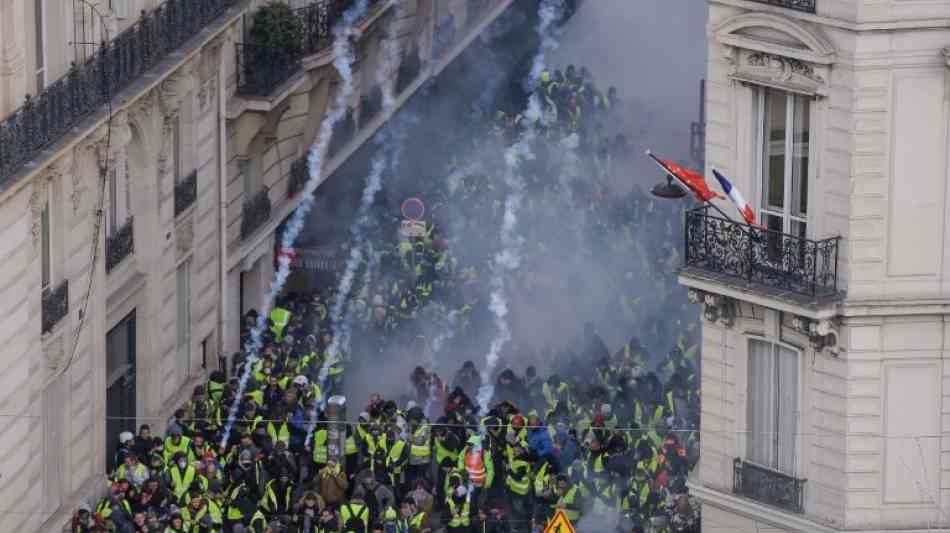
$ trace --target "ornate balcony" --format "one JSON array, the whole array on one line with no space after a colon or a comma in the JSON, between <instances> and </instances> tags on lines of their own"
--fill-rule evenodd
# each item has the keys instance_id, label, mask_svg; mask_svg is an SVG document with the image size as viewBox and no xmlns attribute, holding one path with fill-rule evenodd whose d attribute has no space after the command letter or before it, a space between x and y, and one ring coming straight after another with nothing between
<instances>
[{"instance_id":1,"label":"ornate balcony","mask_svg":"<svg viewBox=\"0 0 950 533\"><path fill-rule=\"evenodd\" d=\"M418 76L421 70L422 62L417 49L411 49L405 54L400 63L397 74L396 89L396 94L401 94Z\"/></svg>"},{"instance_id":2,"label":"ornate balcony","mask_svg":"<svg viewBox=\"0 0 950 533\"><path fill-rule=\"evenodd\" d=\"M734 483L733 492L737 495L741 496L795 513L804 513L803 491L806 480L800 479L735 458L734 463Z\"/></svg>"},{"instance_id":3,"label":"ornate balcony","mask_svg":"<svg viewBox=\"0 0 950 533\"><path fill-rule=\"evenodd\" d=\"M711 212L709 205L687 211L685 229L685 260L684 271L696 270L774 291L812 298L837 296L838 292L837 282L838 248L840 236L817 241L733 221Z\"/></svg>"},{"instance_id":4,"label":"ornate balcony","mask_svg":"<svg viewBox=\"0 0 950 533\"><path fill-rule=\"evenodd\" d=\"M751 0L757 2L777 6L808 13L816 13L816 4L817 0Z\"/></svg>"},{"instance_id":5,"label":"ornate balcony","mask_svg":"<svg viewBox=\"0 0 950 533\"><path fill-rule=\"evenodd\" d=\"M348 109L344 117L334 125L328 149L328 154L331 158L338 153L354 136L358 128L356 123L355 116L353 109Z\"/></svg>"},{"instance_id":6,"label":"ornate balcony","mask_svg":"<svg viewBox=\"0 0 950 533\"><path fill-rule=\"evenodd\" d=\"M368 95L360 97L360 125L364 126L376 117L382 109L383 105L383 96L381 87L377 85L371 88Z\"/></svg>"},{"instance_id":7,"label":"ornate balcony","mask_svg":"<svg viewBox=\"0 0 950 533\"><path fill-rule=\"evenodd\" d=\"M300 192L304 189L309 178L309 168L307 154L292 163L289 176L287 197L291 198Z\"/></svg>"},{"instance_id":8,"label":"ornate balcony","mask_svg":"<svg viewBox=\"0 0 950 533\"><path fill-rule=\"evenodd\" d=\"M287 52L277 51L261 46L250 44L236 44L238 81L237 90L239 94L250 96L266 96L272 93L274 89L285 82L301 69L301 54L294 52Z\"/></svg>"},{"instance_id":9,"label":"ornate balcony","mask_svg":"<svg viewBox=\"0 0 950 533\"><path fill-rule=\"evenodd\" d=\"M269 219L272 205L269 196L268 190L266 188L244 202L242 210L241 233L242 240L250 236Z\"/></svg>"},{"instance_id":10,"label":"ornate balcony","mask_svg":"<svg viewBox=\"0 0 950 533\"><path fill-rule=\"evenodd\" d=\"M175 216L178 216L194 203L197 197L197 170L193 170L190 174L175 185L174 192L174 208Z\"/></svg>"},{"instance_id":11,"label":"ornate balcony","mask_svg":"<svg viewBox=\"0 0 950 533\"><path fill-rule=\"evenodd\" d=\"M64 77L51 84L38 95L27 98L22 107L0 122L0 183L9 179L43 150L66 135L83 119L95 112L117 93L128 87L143 74L157 64L215 20L228 8L236 4L238 0L168 0L143 16L138 22L111 41L100 46L95 56L81 64L73 64Z\"/></svg>"},{"instance_id":12,"label":"ornate balcony","mask_svg":"<svg viewBox=\"0 0 950 533\"><path fill-rule=\"evenodd\" d=\"M123 260L134 252L133 221L133 217L129 217L125 224L119 228L110 236L106 240L106 250L105 261L106 271L109 272L116 266L120 264Z\"/></svg>"},{"instance_id":13,"label":"ornate balcony","mask_svg":"<svg viewBox=\"0 0 950 533\"><path fill-rule=\"evenodd\" d=\"M67 315L69 310L68 287L68 280L64 280L59 286L52 290L48 289L44 290L42 296L41 315L42 313L42 333L45 334L51 331L59 321Z\"/></svg>"}]
</instances>

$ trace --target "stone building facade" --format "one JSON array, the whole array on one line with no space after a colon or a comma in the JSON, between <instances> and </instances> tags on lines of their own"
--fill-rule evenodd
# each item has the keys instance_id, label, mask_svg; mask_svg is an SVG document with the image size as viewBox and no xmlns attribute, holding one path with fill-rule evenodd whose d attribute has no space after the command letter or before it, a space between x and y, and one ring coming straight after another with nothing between
<instances>
[{"instance_id":1,"label":"stone building facade","mask_svg":"<svg viewBox=\"0 0 950 533\"><path fill-rule=\"evenodd\" d=\"M0 299L3 303L0 358L0 499L11 504L0 515L0 531L52 531L64 526L77 502L100 492L116 433L148 422L159 432L188 389L222 366L239 345L237 326L242 308L258 307L273 274L275 230L303 196L299 161L311 144L339 83L326 42L312 46L278 72L247 84L250 68L240 60L252 14L264 1L235 0L9 0L0 3L0 223ZM390 117L379 110L372 93L381 46L391 27L400 41L402 64L388 76L399 76L397 105L401 105L426 79L437 74L511 4L511 0L448 2L433 0L373 1L358 34L358 91L354 97L352 131L341 133L323 177L330 175ZM300 13L348 5L351 1L290 1ZM306 35L327 35L327 29L310 27L302 14Z\"/></svg>"},{"instance_id":2,"label":"stone building facade","mask_svg":"<svg viewBox=\"0 0 950 533\"><path fill-rule=\"evenodd\" d=\"M709 208L686 213L685 264L679 279L702 309L702 453L692 492L703 500L703 532L944 530L950 526L950 383L950 254L948 168L950 1L910 2L895 0L709 0L705 165L724 173L750 202L763 229L727 221ZM736 213L731 204L718 203L726 213Z\"/></svg>"}]
</instances>

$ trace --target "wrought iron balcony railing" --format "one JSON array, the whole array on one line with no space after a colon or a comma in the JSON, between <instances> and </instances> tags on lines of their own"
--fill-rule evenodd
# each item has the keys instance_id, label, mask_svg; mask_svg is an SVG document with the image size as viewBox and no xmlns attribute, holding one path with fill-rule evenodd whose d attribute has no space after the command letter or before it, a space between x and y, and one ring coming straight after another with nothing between
<instances>
[{"instance_id":1,"label":"wrought iron balcony railing","mask_svg":"<svg viewBox=\"0 0 950 533\"><path fill-rule=\"evenodd\" d=\"M187 176L181 180L175 185L174 192L174 208L175 216L178 216L194 203L197 197L197 170L194 170Z\"/></svg>"},{"instance_id":2,"label":"wrought iron balcony railing","mask_svg":"<svg viewBox=\"0 0 950 533\"><path fill-rule=\"evenodd\" d=\"M51 84L38 95L27 98L22 107L0 122L0 183L9 179L41 151L62 138L83 119L95 112L117 93L125 88L216 19L239 0L167 0L152 11L144 14L138 22L111 41L100 45L95 56L81 64L74 63L64 77Z\"/></svg>"},{"instance_id":3,"label":"wrought iron balcony railing","mask_svg":"<svg viewBox=\"0 0 950 533\"><path fill-rule=\"evenodd\" d=\"M41 315L42 313L42 334L52 331L56 324L68 314L69 307L68 290L68 280L64 280L59 286L52 290L48 289L44 290L42 296Z\"/></svg>"},{"instance_id":4,"label":"wrought iron balcony railing","mask_svg":"<svg viewBox=\"0 0 950 533\"><path fill-rule=\"evenodd\" d=\"M375 118L383 108L383 95L381 87L377 85L371 88L368 95L362 96L360 102L360 127L364 126Z\"/></svg>"},{"instance_id":5,"label":"wrought iron balcony railing","mask_svg":"<svg viewBox=\"0 0 950 533\"><path fill-rule=\"evenodd\" d=\"M806 480L800 479L735 458L734 463L734 485L733 490L735 494L795 513L804 513L804 487Z\"/></svg>"},{"instance_id":6,"label":"wrought iron balcony railing","mask_svg":"<svg viewBox=\"0 0 950 533\"><path fill-rule=\"evenodd\" d=\"M269 195L268 189L265 188L248 200L244 202L242 209L241 234L242 240L250 236L270 218L272 204Z\"/></svg>"},{"instance_id":7,"label":"wrought iron balcony railing","mask_svg":"<svg viewBox=\"0 0 950 533\"><path fill-rule=\"evenodd\" d=\"M733 221L711 213L708 205L687 211L685 229L685 266L740 279L774 289L813 297L834 295L838 292L837 281L838 245L841 237L834 237L822 240L813 240Z\"/></svg>"},{"instance_id":8,"label":"wrought iron balcony railing","mask_svg":"<svg viewBox=\"0 0 950 533\"><path fill-rule=\"evenodd\" d=\"M816 4L817 0L751 0L757 2L777 6L808 13L816 13Z\"/></svg>"},{"instance_id":9,"label":"wrought iron balcony railing","mask_svg":"<svg viewBox=\"0 0 950 533\"><path fill-rule=\"evenodd\" d=\"M309 172L308 157L306 154L293 162L291 166L288 182L288 198L291 198L300 192L304 189L309 178Z\"/></svg>"},{"instance_id":10,"label":"wrought iron balcony railing","mask_svg":"<svg viewBox=\"0 0 950 533\"><path fill-rule=\"evenodd\" d=\"M250 96L267 96L301 69L301 54L294 52L288 52L251 44L240 44L236 44L238 82L237 89L239 94Z\"/></svg>"},{"instance_id":11,"label":"wrought iron balcony railing","mask_svg":"<svg viewBox=\"0 0 950 533\"><path fill-rule=\"evenodd\" d=\"M355 4L355 0L322 0L294 10L294 14L299 20L303 29L301 42L298 50L275 50L259 46L253 43L237 44L238 93L250 96L266 96L302 69L302 57L322 52L333 44L334 28L348 8ZM370 0L366 16L382 1Z\"/></svg>"},{"instance_id":12,"label":"wrought iron balcony railing","mask_svg":"<svg viewBox=\"0 0 950 533\"><path fill-rule=\"evenodd\" d=\"M328 154L331 158L340 151L354 136L358 128L356 123L355 116L353 109L348 109L344 117L334 125L328 149Z\"/></svg>"},{"instance_id":13,"label":"wrought iron balcony railing","mask_svg":"<svg viewBox=\"0 0 950 533\"><path fill-rule=\"evenodd\" d=\"M105 260L106 271L109 272L116 266L120 264L124 259L134 252L134 234L133 217L130 216L124 225L119 228L110 236L106 240L106 255Z\"/></svg>"},{"instance_id":14,"label":"wrought iron balcony railing","mask_svg":"<svg viewBox=\"0 0 950 533\"><path fill-rule=\"evenodd\" d=\"M422 67L422 62L419 56L419 51L416 49L410 49L403 57L400 63L397 74L396 89L397 94L401 94L418 76Z\"/></svg>"}]
</instances>

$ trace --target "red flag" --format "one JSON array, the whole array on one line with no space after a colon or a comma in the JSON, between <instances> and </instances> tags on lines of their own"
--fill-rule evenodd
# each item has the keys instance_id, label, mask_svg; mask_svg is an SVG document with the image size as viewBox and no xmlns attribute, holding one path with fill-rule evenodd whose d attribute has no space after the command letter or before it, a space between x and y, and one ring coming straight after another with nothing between
<instances>
[{"instance_id":1,"label":"red flag","mask_svg":"<svg viewBox=\"0 0 950 533\"><path fill-rule=\"evenodd\" d=\"M685 168L676 163L671 160L661 160L648 151L648 155L665 171L671 176L676 179L678 183L694 193L698 200L702 202L707 202L713 199L723 197L710 189L707 184L703 175L699 172Z\"/></svg>"}]
</instances>

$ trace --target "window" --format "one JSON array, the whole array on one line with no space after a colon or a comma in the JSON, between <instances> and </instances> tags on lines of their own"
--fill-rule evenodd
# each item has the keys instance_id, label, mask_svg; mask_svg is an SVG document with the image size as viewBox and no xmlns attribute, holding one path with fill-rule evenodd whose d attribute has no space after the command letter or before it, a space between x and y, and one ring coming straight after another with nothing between
<instances>
[{"instance_id":1,"label":"window","mask_svg":"<svg viewBox=\"0 0 950 533\"><path fill-rule=\"evenodd\" d=\"M35 28L35 51L36 55L35 59L36 71L36 94L38 94L46 87L46 44L47 38L46 33L46 0L35 0L35 16L34 20Z\"/></svg>"},{"instance_id":2,"label":"window","mask_svg":"<svg viewBox=\"0 0 950 533\"><path fill-rule=\"evenodd\" d=\"M806 97L771 88L761 88L757 94L758 125L757 130L758 160L756 166L758 170L760 188L759 219L768 229L801 237L807 237L807 231L810 130L810 100Z\"/></svg>"},{"instance_id":3,"label":"window","mask_svg":"<svg viewBox=\"0 0 950 533\"><path fill-rule=\"evenodd\" d=\"M107 392L106 405L106 472L115 467L115 453L117 446L119 433L123 431L135 432L136 428L136 343L135 313L134 311L108 332L106 339L107 364L106 381Z\"/></svg>"},{"instance_id":4,"label":"window","mask_svg":"<svg viewBox=\"0 0 950 533\"><path fill-rule=\"evenodd\" d=\"M799 362L798 352L778 344L756 339L750 339L747 441L746 459L751 462L791 476L796 475L799 404Z\"/></svg>"},{"instance_id":5,"label":"window","mask_svg":"<svg viewBox=\"0 0 950 533\"><path fill-rule=\"evenodd\" d=\"M177 274L177 348L179 359L179 377L181 382L186 381L190 371L190 337L191 333L190 298L190 261L186 261L178 267Z\"/></svg>"},{"instance_id":6,"label":"window","mask_svg":"<svg viewBox=\"0 0 950 533\"><path fill-rule=\"evenodd\" d=\"M49 202L47 201L41 213L41 247L42 277L41 281L43 291L49 290L51 286L52 268L52 250L51 235L50 212Z\"/></svg>"},{"instance_id":7,"label":"window","mask_svg":"<svg viewBox=\"0 0 950 533\"><path fill-rule=\"evenodd\" d=\"M172 141L174 182L178 184L182 178L182 174L181 142L181 122L180 115L176 115L172 120L171 129Z\"/></svg>"}]
</instances>

